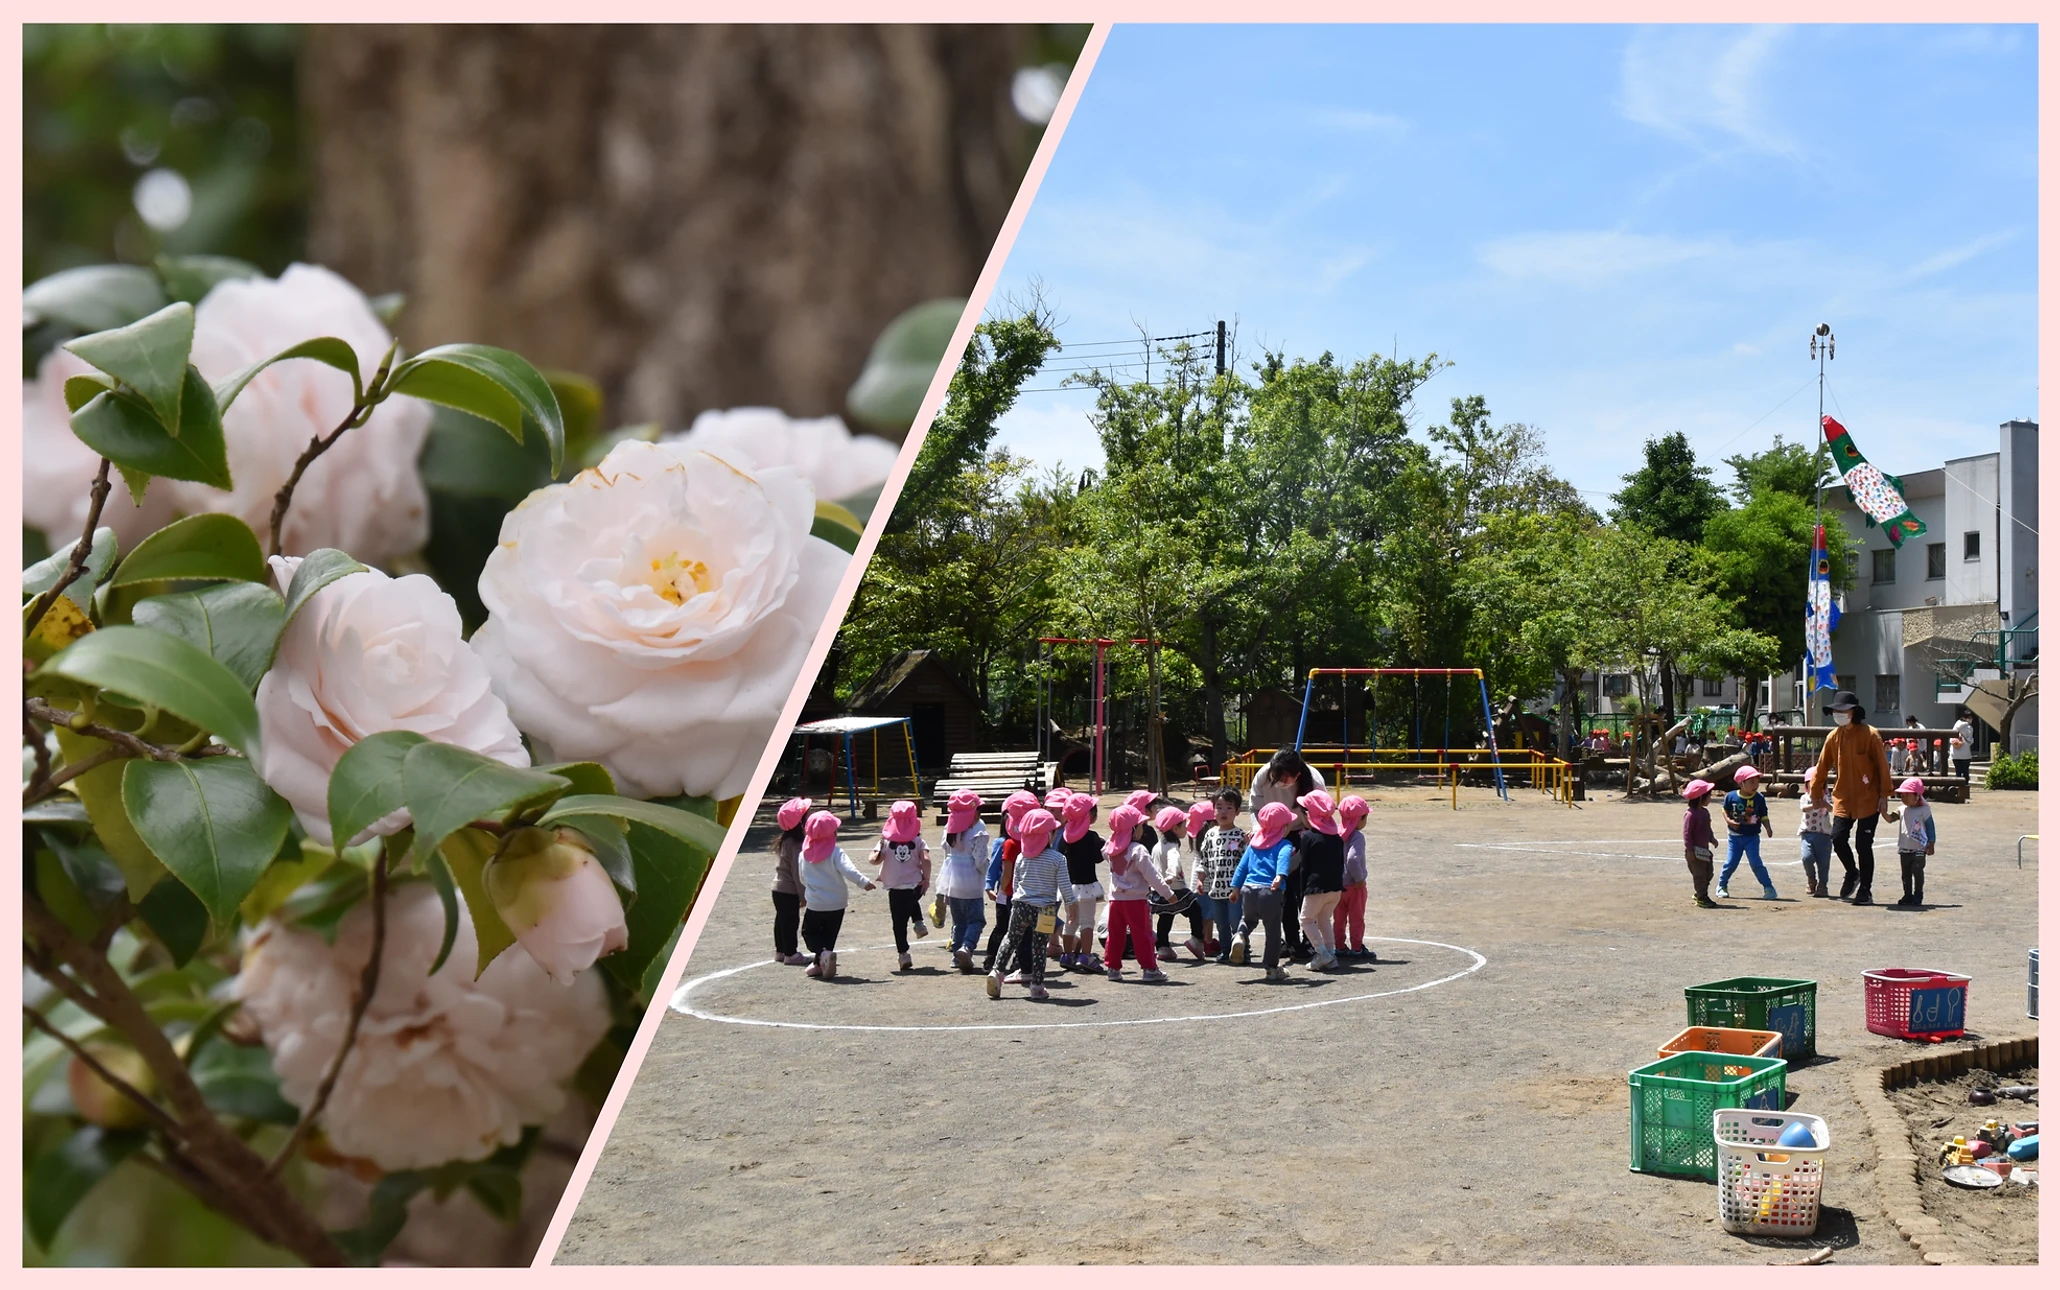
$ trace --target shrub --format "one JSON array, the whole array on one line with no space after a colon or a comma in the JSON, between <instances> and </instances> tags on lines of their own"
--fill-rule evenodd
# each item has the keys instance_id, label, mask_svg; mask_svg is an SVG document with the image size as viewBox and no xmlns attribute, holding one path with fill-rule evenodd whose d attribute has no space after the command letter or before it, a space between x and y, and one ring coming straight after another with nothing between
<instances>
[{"instance_id":1,"label":"shrub","mask_svg":"<svg viewBox=\"0 0 2060 1290\"><path fill-rule=\"evenodd\" d=\"M1989 789L2036 789L2038 785L2038 753L2033 749L2018 755L1998 754L1992 761L1985 778L1985 787Z\"/></svg>"}]
</instances>

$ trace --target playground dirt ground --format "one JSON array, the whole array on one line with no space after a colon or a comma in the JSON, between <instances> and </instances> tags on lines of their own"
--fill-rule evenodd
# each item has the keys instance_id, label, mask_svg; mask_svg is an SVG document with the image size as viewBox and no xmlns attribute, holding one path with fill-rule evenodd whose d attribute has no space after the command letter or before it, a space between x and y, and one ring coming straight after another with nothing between
<instances>
[{"instance_id":1,"label":"playground dirt ground","mask_svg":"<svg viewBox=\"0 0 2060 1290\"><path fill-rule=\"evenodd\" d=\"M666 1014L556 1258L569 1264L812 1263L1783 1263L1831 1245L1836 1263L1917 1263L1881 1208L1873 1144L1852 1079L1915 1049L1864 1029L1862 975L1867 968L1932 966L1970 975L1969 1036L2004 1038L2036 1032L2025 1016L2026 953L2036 934L2037 855L2016 866L2017 837L2037 831L2036 794L1976 792L1970 804L1938 806L1941 839L1921 911L1805 898L1789 801L1774 804L1777 836L1765 844L1781 899L1765 902L1744 872L1724 910L1694 909L1678 844L1681 806L1602 795L1571 809L1524 789L1508 803L1465 789L1457 812L1427 787L1381 790L1369 823L1373 877L1367 929L1380 964L1268 985L1258 969L1180 962L1164 986L1056 972L1050 1001L985 998L979 979L952 973L942 934L917 943L913 972L896 973L884 893L854 896L834 983L770 962L770 814L760 814L685 970L687 1012ZM1826 1117L1833 1131L1822 1224L1814 1240L1743 1239L1721 1230L1713 1184L1629 1172L1627 1073L1685 1025L1683 986L1747 974L1817 979L1819 1058L1788 1073L1792 1108ZM1883 830L1876 898L1900 896L1891 826ZM860 861L874 838L861 825L841 839Z\"/></svg>"}]
</instances>

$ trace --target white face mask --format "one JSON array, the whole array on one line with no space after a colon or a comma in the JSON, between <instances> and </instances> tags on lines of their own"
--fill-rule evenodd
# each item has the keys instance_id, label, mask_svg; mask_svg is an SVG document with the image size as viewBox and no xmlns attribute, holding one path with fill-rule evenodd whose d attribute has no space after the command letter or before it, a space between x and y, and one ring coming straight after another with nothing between
<instances>
[{"instance_id":1,"label":"white face mask","mask_svg":"<svg viewBox=\"0 0 2060 1290\"><path fill-rule=\"evenodd\" d=\"M1834 721L1837 726L1844 726L1850 724L1853 715L1848 711L1840 711L1833 714Z\"/></svg>"}]
</instances>

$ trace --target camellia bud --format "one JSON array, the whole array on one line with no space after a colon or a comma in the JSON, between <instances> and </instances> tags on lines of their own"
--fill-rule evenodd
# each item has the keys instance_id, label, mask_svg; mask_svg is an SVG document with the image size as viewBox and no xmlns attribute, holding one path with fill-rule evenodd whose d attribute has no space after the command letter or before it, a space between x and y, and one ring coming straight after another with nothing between
<instances>
[{"instance_id":1,"label":"camellia bud","mask_svg":"<svg viewBox=\"0 0 2060 1290\"><path fill-rule=\"evenodd\" d=\"M523 828L508 836L484 872L484 884L497 912L532 959L562 986L571 984L576 975L604 955L625 948L628 940L623 908L613 884L584 839L576 831Z\"/></svg>"},{"instance_id":2,"label":"camellia bud","mask_svg":"<svg viewBox=\"0 0 2060 1290\"><path fill-rule=\"evenodd\" d=\"M135 1129L150 1123L147 1114L134 1100L105 1080L84 1061L74 1056L67 1070L67 1086L74 1105L81 1117L92 1124L111 1129ZM147 1064L133 1049L108 1045L88 1045L87 1050L108 1070L147 1097L155 1091L155 1081Z\"/></svg>"}]
</instances>

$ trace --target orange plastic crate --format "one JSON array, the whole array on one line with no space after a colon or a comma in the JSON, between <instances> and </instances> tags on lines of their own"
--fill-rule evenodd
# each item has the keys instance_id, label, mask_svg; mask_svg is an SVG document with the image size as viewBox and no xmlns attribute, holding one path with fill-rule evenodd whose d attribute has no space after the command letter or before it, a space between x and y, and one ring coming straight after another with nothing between
<instances>
[{"instance_id":1,"label":"orange plastic crate","mask_svg":"<svg viewBox=\"0 0 2060 1290\"><path fill-rule=\"evenodd\" d=\"M1780 1055L1783 1036L1780 1032L1734 1028L1697 1026L1687 1028L1662 1045L1658 1051L1660 1056L1689 1052L1715 1052L1733 1055L1776 1057Z\"/></svg>"}]
</instances>

